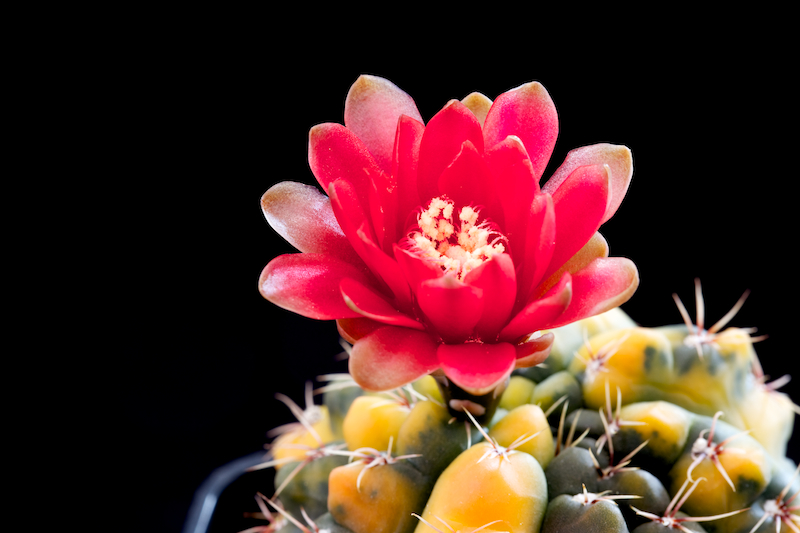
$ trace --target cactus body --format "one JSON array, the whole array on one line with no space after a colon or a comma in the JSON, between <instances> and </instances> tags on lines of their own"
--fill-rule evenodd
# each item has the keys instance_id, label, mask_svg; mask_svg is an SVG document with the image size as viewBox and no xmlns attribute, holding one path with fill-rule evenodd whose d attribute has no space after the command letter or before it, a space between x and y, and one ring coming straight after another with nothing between
<instances>
[{"instance_id":1,"label":"cactus body","mask_svg":"<svg viewBox=\"0 0 800 533\"><path fill-rule=\"evenodd\" d=\"M547 509L547 515L541 533L628 533L629 531L618 505L610 501L602 500L591 503L585 503L578 501L572 496L562 494L551 501Z\"/></svg>"},{"instance_id":2,"label":"cactus body","mask_svg":"<svg viewBox=\"0 0 800 533\"><path fill-rule=\"evenodd\" d=\"M524 404L510 411L491 428L488 434L502 446L511 446L515 440L527 436L536 435L515 449L527 453L536 459L542 468L546 468L554 456L555 447L551 429L542 409L538 405Z\"/></svg>"},{"instance_id":3,"label":"cactus body","mask_svg":"<svg viewBox=\"0 0 800 533\"><path fill-rule=\"evenodd\" d=\"M329 488L328 509L336 522L350 529L355 533L408 533L413 530L416 524L410 513L420 511L425 502L424 495L418 488L427 484L427 480L410 465L402 463L382 465L363 471L368 467L363 463L355 462L332 470L329 479ZM359 476L364 474L359 483Z\"/></svg>"},{"instance_id":4,"label":"cactus body","mask_svg":"<svg viewBox=\"0 0 800 533\"><path fill-rule=\"evenodd\" d=\"M276 477L276 487L305 459L307 463L277 497L295 517L304 510L320 529L337 533L473 533L531 533L612 532L650 533L679 531L663 516L668 515L686 530L713 533L740 533L776 531L777 521L792 519L772 512L800 490L794 464L784 456L795 409L788 397L766 387L753 372L754 352L748 336L740 330L723 331L718 342L694 345L687 326L640 328L618 310L557 329L551 357L542 366L516 371L503 390L498 409L485 428L454 418L432 376L415 381L413 400L405 402L351 388L327 391L321 417L312 426L325 444L342 437L347 447L339 452L311 454L321 444L305 430L294 430L275 441L273 455L296 461L283 464ZM716 458L699 456L720 445L723 451ZM741 513L723 518L716 515L744 509ZM700 522L682 520L687 517L703 517ZM296 531L291 524L280 531Z\"/></svg>"},{"instance_id":5,"label":"cactus body","mask_svg":"<svg viewBox=\"0 0 800 533\"><path fill-rule=\"evenodd\" d=\"M378 396L360 396L354 400L343 422L343 432L345 440L350 450L355 450L359 448L371 448L384 451L388 446L390 439L396 440L401 426L410 413L410 409L391 400Z\"/></svg>"},{"instance_id":6,"label":"cactus body","mask_svg":"<svg viewBox=\"0 0 800 533\"><path fill-rule=\"evenodd\" d=\"M539 531L547 503L547 484L541 467L532 456L524 452L511 452L508 457L492 456L493 446L485 441L473 446L458 456L439 477L422 516L430 522L438 516L458 531L469 527L476 528L496 520L500 520L495 529L512 533L535 533ZM427 526L421 523L417 526L416 533L425 533Z\"/></svg>"}]
</instances>

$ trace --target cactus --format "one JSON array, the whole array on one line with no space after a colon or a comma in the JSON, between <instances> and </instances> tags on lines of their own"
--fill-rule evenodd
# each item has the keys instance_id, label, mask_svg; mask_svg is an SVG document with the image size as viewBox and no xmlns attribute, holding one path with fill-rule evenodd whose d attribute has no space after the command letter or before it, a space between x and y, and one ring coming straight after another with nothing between
<instances>
[{"instance_id":1,"label":"cactus","mask_svg":"<svg viewBox=\"0 0 800 533\"><path fill-rule=\"evenodd\" d=\"M274 258L258 280L262 296L282 307L316 319L335 319L349 356L349 375L323 376L323 405L307 395L305 411L281 395L299 422L281 429L262 468L276 467L275 490L270 498L259 495L256 502L269 525L255 525L252 531L380 533L529 533L702 531L724 533L800 530L798 469L785 455L797 406L776 390L787 378L767 383L753 345L752 330L726 326L747 298L745 293L728 313L706 330L701 284L695 281L696 322L678 296L674 297L683 324L641 328L619 308L638 286L638 270L628 259L608 257L608 245L597 230L618 208L633 176L632 159L627 147L602 144L574 150L542 188L538 183L558 133L555 107L541 84L528 83L491 100L477 93L449 103L425 126L412 99L388 80L364 75L353 85L345 103L345 124L320 124L310 132L309 164L328 197L307 186L282 182L265 193L261 205L270 224L302 252Z\"/></svg>"},{"instance_id":2,"label":"cactus","mask_svg":"<svg viewBox=\"0 0 800 533\"><path fill-rule=\"evenodd\" d=\"M466 421L455 419L436 394L425 395L418 391L436 392L425 379L390 394L369 394L340 377L337 386L323 386L323 404L306 411L280 396L301 420L276 438L272 456L284 457L287 433L296 442L315 443L291 447L295 455L265 465L278 467L274 484L281 489L270 501L296 520L275 531L310 531L418 533L437 532L602 532L696 531L738 533L795 530L800 524L800 506L793 503L800 489L797 472L790 460L773 452L784 449L787 443L771 441L788 433L744 425L746 417L728 417L726 411L716 411L718 395L708 394L701 409L691 410L699 401L672 403L678 396L663 385L677 378L664 372L642 371L648 347L658 346L658 361L674 361L673 344L662 332L679 328L631 328L626 319L619 329L588 327L606 317L600 316L577 323L595 331L592 337L573 327L552 330L562 344L574 343L567 335L583 338L566 370L540 374L538 384L527 369L514 373L500 398L498 412L489 423L478 423L468 411ZM594 377L602 382L602 395L584 381L589 354L610 350L608 362L625 350L640 365L621 381L610 365ZM751 363L739 401L743 403L764 389L757 363ZM693 377L709 390L732 369L724 367ZM311 431L328 436L345 435L343 441L318 442ZM716 364L742 367L737 357L723 357ZM316 425L302 420L307 412L318 413ZM792 413L793 404L778 401L774 404ZM327 416L340 410L346 404L342 417ZM330 426L320 431L319 419ZM734 401L725 407L744 408ZM751 345L741 353L754 353ZM303 523L305 515L314 526ZM610 313L619 318L621 309Z\"/></svg>"}]
</instances>

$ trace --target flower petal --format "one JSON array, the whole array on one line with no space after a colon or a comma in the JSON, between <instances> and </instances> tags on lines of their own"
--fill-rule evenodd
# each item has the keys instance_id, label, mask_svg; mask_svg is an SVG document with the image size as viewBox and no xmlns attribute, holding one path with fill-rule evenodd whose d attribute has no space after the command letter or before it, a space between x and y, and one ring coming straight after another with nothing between
<instances>
[{"instance_id":1,"label":"flower petal","mask_svg":"<svg viewBox=\"0 0 800 533\"><path fill-rule=\"evenodd\" d=\"M351 278L365 284L369 284L367 276L362 270L350 264L327 255L310 253L280 255L272 260L261 273L258 284L260 292L264 298L281 307L309 318L324 320L362 316L346 305L339 289L339 283L346 278Z\"/></svg>"},{"instance_id":2,"label":"flower petal","mask_svg":"<svg viewBox=\"0 0 800 533\"><path fill-rule=\"evenodd\" d=\"M560 281L565 271L574 274L586 267L593 261L598 258L608 257L609 250L607 242L603 236L597 231L590 240L560 268L536 287L532 297L537 298L544 294Z\"/></svg>"},{"instance_id":3,"label":"flower petal","mask_svg":"<svg viewBox=\"0 0 800 533\"><path fill-rule=\"evenodd\" d=\"M461 152L464 141L470 140L479 153L483 153L484 142L480 124L474 114L465 106L456 100L452 100L432 118L427 125L421 141L417 183L420 198L423 204L427 203L430 199L439 195L438 183L440 175L453 161L457 155Z\"/></svg>"},{"instance_id":4,"label":"flower petal","mask_svg":"<svg viewBox=\"0 0 800 533\"><path fill-rule=\"evenodd\" d=\"M531 334L542 329L549 328L551 323L561 315L568 307L572 298L573 290L571 275L566 272L560 282L541 298L531 302L515 315L500 333L499 339L505 341L515 341L526 335Z\"/></svg>"},{"instance_id":5,"label":"flower petal","mask_svg":"<svg viewBox=\"0 0 800 533\"><path fill-rule=\"evenodd\" d=\"M476 116L482 128L484 124L485 120L493 101L481 93L477 92L472 92L460 101Z\"/></svg>"},{"instance_id":6,"label":"flower petal","mask_svg":"<svg viewBox=\"0 0 800 533\"><path fill-rule=\"evenodd\" d=\"M616 212L626 193L632 177L633 170L632 153L626 146L602 143L594 145L578 148L569 152L563 163L548 180L542 189L553 194L577 167L601 164L607 164L610 168L609 203L601 223L606 222Z\"/></svg>"},{"instance_id":7,"label":"flower petal","mask_svg":"<svg viewBox=\"0 0 800 533\"><path fill-rule=\"evenodd\" d=\"M516 261L518 285L517 296L518 308L529 302L531 290L538 286L549 267L555 247L556 223L555 210L552 198L549 194L540 194L535 196L528 215L529 219L527 224L526 241L521 260Z\"/></svg>"},{"instance_id":8,"label":"flower petal","mask_svg":"<svg viewBox=\"0 0 800 533\"><path fill-rule=\"evenodd\" d=\"M506 343L489 344L483 343L468 343L456 345L443 344L438 347L437 354L439 362L446 376L467 392L476 395L482 395L488 393L509 376L514 367L516 359L516 351L513 345Z\"/></svg>"},{"instance_id":9,"label":"flower petal","mask_svg":"<svg viewBox=\"0 0 800 533\"><path fill-rule=\"evenodd\" d=\"M341 280L340 285L341 293L348 307L363 316L385 324L421 330L425 329L424 325L396 309L378 293L354 279L346 278Z\"/></svg>"},{"instance_id":10,"label":"flower petal","mask_svg":"<svg viewBox=\"0 0 800 533\"><path fill-rule=\"evenodd\" d=\"M370 211L372 226L376 236L376 242L385 250L390 250L392 245L397 239L397 219L398 197L395 176L382 172L377 175L372 176L372 186L369 192Z\"/></svg>"},{"instance_id":11,"label":"flower petal","mask_svg":"<svg viewBox=\"0 0 800 533\"><path fill-rule=\"evenodd\" d=\"M521 343L515 345L517 359L515 363L515 368L528 368L544 362L550 352L555 336L551 331L538 336L532 337Z\"/></svg>"},{"instance_id":12,"label":"flower petal","mask_svg":"<svg viewBox=\"0 0 800 533\"><path fill-rule=\"evenodd\" d=\"M541 177L553 151L558 133L558 119L555 106L546 89L539 82L530 82L500 95L494 100L483 127L486 148L491 147L505 139L510 135L515 135L521 139L530 158L535 178L537 182Z\"/></svg>"},{"instance_id":13,"label":"flower petal","mask_svg":"<svg viewBox=\"0 0 800 533\"><path fill-rule=\"evenodd\" d=\"M444 272L438 265L431 261L420 257L412 252L395 245L394 250L395 258L400 268L403 273L403 277L407 280L411 288L412 292L417 292L422 282L444 276Z\"/></svg>"},{"instance_id":14,"label":"flower petal","mask_svg":"<svg viewBox=\"0 0 800 533\"><path fill-rule=\"evenodd\" d=\"M513 261L508 254L497 254L468 273L464 278L464 282L468 285L479 288L485 296L483 300L483 312L475 328L476 335L485 342L492 342L496 340L498 334L509 318L516 298L516 279Z\"/></svg>"},{"instance_id":15,"label":"flower petal","mask_svg":"<svg viewBox=\"0 0 800 533\"><path fill-rule=\"evenodd\" d=\"M403 236L406 229L407 217L420 207L421 203L417 186L417 174L420 145L425 128L423 124L407 116L401 116L398 122L394 148L392 171L397 188L397 217L395 242Z\"/></svg>"},{"instance_id":16,"label":"flower petal","mask_svg":"<svg viewBox=\"0 0 800 533\"><path fill-rule=\"evenodd\" d=\"M478 288L467 285L448 275L439 278L426 281L421 284L416 294L419 306L444 341L453 343L462 342L471 336L475 326L481 318L483 309L483 292Z\"/></svg>"},{"instance_id":17,"label":"flower petal","mask_svg":"<svg viewBox=\"0 0 800 533\"><path fill-rule=\"evenodd\" d=\"M361 316L357 318L345 318L336 320L337 330L343 339L352 345L358 340L378 329L386 327L386 324L381 323L365 317Z\"/></svg>"},{"instance_id":18,"label":"flower petal","mask_svg":"<svg viewBox=\"0 0 800 533\"><path fill-rule=\"evenodd\" d=\"M491 173L482 156L471 142L467 140L463 144L461 150L449 166L443 170L438 181L438 191L453 200L458 210L462 206L480 206L482 219L488 219L502 227L504 226L504 214L495 187L504 184L495 182Z\"/></svg>"},{"instance_id":19,"label":"flower petal","mask_svg":"<svg viewBox=\"0 0 800 533\"><path fill-rule=\"evenodd\" d=\"M404 114L422 123L422 118L413 99L405 92L390 81L380 77L362 74L352 85L345 100L344 117L344 125L359 138L369 150L379 167L388 173L391 169L394 142L399 117Z\"/></svg>"},{"instance_id":20,"label":"flower petal","mask_svg":"<svg viewBox=\"0 0 800 533\"><path fill-rule=\"evenodd\" d=\"M495 189L503 209L503 229L511 244L513 253L522 255L529 215L534 196L540 192L538 182L534 175L530 160L524 146L518 137L510 136L486 151L484 158L491 173ZM517 250L512 246L517 242Z\"/></svg>"},{"instance_id":21,"label":"flower petal","mask_svg":"<svg viewBox=\"0 0 800 533\"><path fill-rule=\"evenodd\" d=\"M328 197L318 191L316 187L294 182L281 182L270 188L261 198L261 207L266 219L272 228L293 246L302 252L329 254L349 262L357 264L361 262L337 222Z\"/></svg>"},{"instance_id":22,"label":"flower petal","mask_svg":"<svg viewBox=\"0 0 800 533\"><path fill-rule=\"evenodd\" d=\"M626 258L612 257L595 259L587 267L572 275L573 285L573 296L572 301L566 311L553 323L547 327L554 328L585 318L591 317L623 304L632 296L639 284L639 278L638 271L634 263Z\"/></svg>"},{"instance_id":23,"label":"flower petal","mask_svg":"<svg viewBox=\"0 0 800 533\"><path fill-rule=\"evenodd\" d=\"M394 259L388 255L378 246L352 185L344 180L336 180L329 185L329 193L332 207L341 227L354 250L369 268L377 277L385 292L393 294L396 300L396 304L404 308L410 306L410 289L402 276L402 272Z\"/></svg>"},{"instance_id":24,"label":"flower petal","mask_svg":"<svg viewBox=\"0 0 800 533\"><path fill-rule=\"evenodd\" d=\"M410 309L411 303L411 291L409 286L402 274L402 271L394 258L385 253L371 238L364 225L357 232L357 236L361 240L365 261L375 275L376 274L386 284L394 296L396 305L403 309Z\"/></svg>"},{"instance_id":25,"label":"flower petal","mask_svg":"<svg viewBox=\"0 0 800 533\"><path fill-rule=\"evenodd\" d=\"M382 391L397 388L434 371L439 367L436 342L426 333L399 327L388 326L370 333L356 342L349 359L349 371L354 380L364 389L370 391Z\"/></svg>"},{"instance_id":26,"label":"flower petal","mask_svg":"<svg viewBox=\"0 0 800 533\"><path fill-rule=\"evenodd\" d=\"M585 167L580 167L573 171L568 178L553 194L556 223L555 247L548 270L545 275L546 277L559 268L584 246L599 228L608 204L608 168L605 164Z\"/></svg>"},{"instance_id":27,"label":"flower petal","mask_svg":"<svg viewBox=\"0 0 800 533\"><path fill-rule=\"evenodd\" d=\"M363 206L368 206L368 194L372 187L372 176L377 176L381 170L367 148L355 134L340 124L330 123L325 123L312 127L309 133L309 165L313 173L323 190L328 191L331 183L337 180L343 180L351 184L353 188L357 192Z\"/></svg>"},{"instance_id":28,"label":"flower petal","mask_svg":"<svg viewBox=\"0 0 800 533\"><path fill-rule=\"evenodd\" d=\"M335 180L329 184L327 191L331 202L331 207L342 231L358 255L366 262L366 254L361 240L356 232L367 223L367 216L362 207L362 203L353 185L346 180Z\"/></svg>"}]
</instances>

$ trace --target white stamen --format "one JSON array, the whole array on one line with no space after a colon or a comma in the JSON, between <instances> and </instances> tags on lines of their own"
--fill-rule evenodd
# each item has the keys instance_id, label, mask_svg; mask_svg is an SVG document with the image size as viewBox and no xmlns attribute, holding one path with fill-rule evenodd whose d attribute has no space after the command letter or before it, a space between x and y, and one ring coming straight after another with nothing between
<instances>
[{"instance_id":1,"label":"white stamen","mask_svg":"<svg viewBox=\"0 0 800 533\"><path fill-rule=\"evenodd\" d=\"M430 201L428 207L417 216L417 230L411 231L408 236L408 243L417 254L438 264L447 273L454 274L460 281L470 271L490 259L493 255L506 252L507 246L506 237L496 230L492 224L486 220L479 222L480 214L476 208L469 206L462 207L458 213L457 222L454 218L455 206L453 202L445 197L436 197Z\"/></svg>"}]
</instances>

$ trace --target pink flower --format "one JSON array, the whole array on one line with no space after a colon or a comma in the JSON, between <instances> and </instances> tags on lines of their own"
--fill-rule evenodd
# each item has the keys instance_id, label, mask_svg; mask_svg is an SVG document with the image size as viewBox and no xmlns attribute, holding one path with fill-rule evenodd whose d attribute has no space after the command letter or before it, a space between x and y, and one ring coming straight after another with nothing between
<instances>
[{"instance_id":1,"label":"pink flower","mask_svg":"<svg viewBox=\"0 0 800 533\"><path fill-rule=\"evenodd\" d=\"M269 224L302 253L278 256L265 267L258 284L263 297L282 307L314 319L336 319L341 334L353 344L349 372L367 390L390 390L439 369L456 384L472 394L485 394L504 380L514 368L539 364L547 355L553 335L533 335L610 309L628 300L638 285L638 270L629 259L608 257L608 246L597 229L614 214L626 192L632 175L632 153L624 146L601 144L575 149L542 188L538 184L556 142L558 123L555 107L543 85L533 82L499 95L494 102L476 92L461 101L452 100L425 125L411 97L386 79L361 75L347 94L343 124L319 124L310 130L309 164L326 196L313 187L291 182L278 183L264 194L261 204Z\"/></svg>"}]
</instances>

